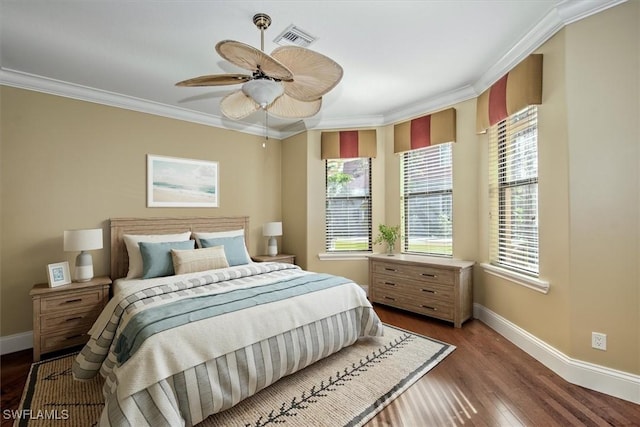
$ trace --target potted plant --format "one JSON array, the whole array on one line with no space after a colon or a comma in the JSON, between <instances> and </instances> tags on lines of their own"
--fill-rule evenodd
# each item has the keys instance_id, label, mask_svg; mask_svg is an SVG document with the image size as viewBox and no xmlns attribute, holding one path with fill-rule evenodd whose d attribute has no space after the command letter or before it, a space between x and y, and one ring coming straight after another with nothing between
<instances>
[{"instance_id":1,"label":"potted plant","mask_svg":"<svg viewBox=\"0 0 640 427\"><path fill-rule=\"evenodd\" d=\"M391 256L393 252L395 245L396 240L400 237L400 226L388 226L384 224L380 224L378 228L379 232L375 240L374 239L374 244L386 243L387 247L387 254Z\"/></svg>"}]
</instances>

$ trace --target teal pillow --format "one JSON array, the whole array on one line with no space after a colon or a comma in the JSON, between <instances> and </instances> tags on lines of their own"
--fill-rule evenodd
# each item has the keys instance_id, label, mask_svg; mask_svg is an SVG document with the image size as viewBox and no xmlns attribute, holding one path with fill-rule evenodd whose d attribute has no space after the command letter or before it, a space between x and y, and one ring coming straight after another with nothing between
<instances>
[{"instance_id":1,"label":"teal pillow","mask_svg":"<svg viewBox=\"0 0 640 427\"><path fill-rule=\"evenodd\" d=\"M171 249L181 249L186 250L195 248L195 240L187 240L189 241L169 242L139 242L140 251L143 263L143 274L142 278L145 279L156 277L170 276L175 274L172 260Z\"/></svg>"},{"instance_id":2,"label":"teal pillow","mask_svg":"<svg viewBox=\"0 0 640 427\"><path fill-rule=\"evenodd\" d=\"M202 248L217 246L224 246L225 255L227 259L229 266L248 264L249 262L244 240L244 236L234 236L230 237L224 237L205 239L200 239Z\"/></svg>"}]
</instances>

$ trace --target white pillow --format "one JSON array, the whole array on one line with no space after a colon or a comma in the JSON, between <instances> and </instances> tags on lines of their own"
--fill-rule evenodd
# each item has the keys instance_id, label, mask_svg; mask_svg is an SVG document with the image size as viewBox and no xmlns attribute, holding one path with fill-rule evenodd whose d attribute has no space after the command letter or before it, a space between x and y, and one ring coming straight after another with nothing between
<instances>
[{"instance_id":1,"label":"white pillow","mask_svg":"<svg viewBox=\"0 0 640 427\"><path fill-rule=\"evenodd\" d=\"M128 279L139 278L143 276L143 263L138 242L152 242L156 243L165 242L171 242L186 241L190 239L191 235L190 230L182 233L172 234L146 235L122 235L127 249L129 260L129 270L126 278Z\"/></svg>"},{"instance_id":2,"label":"white pillow","mask_svg":"<svg viewBox=\"0 0 640 427\"><path fill-rule=\"evenodd\" d=\"M193 232L193 236L196 242L198 248L202 248L201 244L200 239L208 239L217 238L230 237L243 236L243 241L245 244L245 249L246 257L251 263L251 257L246 247L246 242L244 239L244 229L240 229L236 230L216 232Z\"/></svg>"}]
</instances>

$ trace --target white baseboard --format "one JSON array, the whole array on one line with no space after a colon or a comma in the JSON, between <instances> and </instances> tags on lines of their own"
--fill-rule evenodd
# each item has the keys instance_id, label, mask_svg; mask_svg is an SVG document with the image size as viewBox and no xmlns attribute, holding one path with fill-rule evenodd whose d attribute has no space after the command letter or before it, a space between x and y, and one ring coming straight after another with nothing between
<instances>
[{"instance_id":1,"label":"white baseboard","mask_svg":"<svg viewBox=\"0 0 640 427\"><path fill-rule=\"evenodd\" d=\"M0 337L0 353L2 355L11 353L31 348L33 347L33 332L31 331L16 334Z\"/></svg>"},{"instance_id":2,"label":"white baseboard","mask_svg":"<svg viewBox=\"0 0 640 427\"><path fill-rule=\"evenodd\" d=\"M574 384L635 403L640 405L640 376L625 372L570 358L566 355L518 326L482 305L474 304L474 317L480 320L567 381Z\"/></svg>"}]
</instances>

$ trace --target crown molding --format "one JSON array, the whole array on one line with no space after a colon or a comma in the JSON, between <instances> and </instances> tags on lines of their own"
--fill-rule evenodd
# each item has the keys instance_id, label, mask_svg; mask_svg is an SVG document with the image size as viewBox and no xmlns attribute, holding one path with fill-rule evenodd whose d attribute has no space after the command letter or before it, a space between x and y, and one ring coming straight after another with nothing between
<instances>
[{"instance_id":1,"label":"crown molding","mask_svg":"<svg viewBox=\"0 0 640 427\"><path fill-rule=\"evenodd\" d=\"M558 4L556 8L564 24L567 25L603 11L607 9L618 5L627 2L627 0L594 0L590 1L570 0L564 0Z\"/></svg>"},{"instance_id":2,"label":"crown molding","mask_svg":"<svg viewBox=\"0 0 640 427\"><path fill-rule=\"evenodd\" d=\"M596 0L592 1L570 0L565 0L554 8L520 40L516 42L508 52L478 79L473 86L478 95L484 91L537 49L561 29L570 24L598 13L612 7L623 3L628 0Z\"/></svg>"},{"instance_id":3,"label":"crown molding","mask_svg":"<svg viewBox=\"0 0 640 427\"><path fill-rule=\"evenodd\" d=\"M269 129L270 137L283 139L308 130L363 128L393 124L436 111L478 96L565 26L625 2L628 0L563 0L555 7L522 38L515 43L496 63L478 77L476 81L460 88L438 94L421 101L396 110L377 115L365 116L350 116L342 118L330 118L314 117L296 122L277 129ZM121 108L209 126L221 128L260 136L264 136L264 126L228 120L218 116L97 89L0 67L0 84Z\"/></svg>"},{"instance_id":4,"label":"crown molding","mask_svg":"<svg viewBox=\"0 0 640 427\"><path fill-rule=\"evenodd\" d=\"M232 130L259 136L264 136L264 127L259 125L249 125L245 123L226 120L220 117L191 110L124 95L44 77L5 68L0 68L0 84L89 102L131 110L204 125ZM277 130L269 129L270 136L281 139L282 135Z\"/></svg>"}]
</instances>

